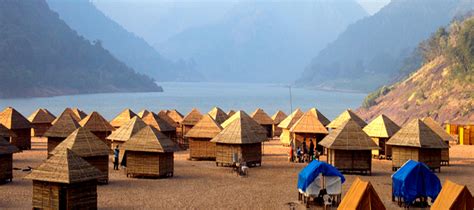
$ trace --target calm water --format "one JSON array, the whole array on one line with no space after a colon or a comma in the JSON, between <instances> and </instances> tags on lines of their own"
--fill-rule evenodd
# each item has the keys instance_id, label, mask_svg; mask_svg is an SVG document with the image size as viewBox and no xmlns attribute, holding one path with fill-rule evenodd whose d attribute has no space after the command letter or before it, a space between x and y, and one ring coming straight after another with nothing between
<instances>
[{"instance_id":1,"label":"calm water","mask_svg":"<svg viewBox=\"0 0 474 210\"><path fill-rule=\"evenodd\" d=\"M290 99L289 88L270 84L202 83L160 83L166 91L161 93L118 93L63 96L44 98L12 99L0 99L0 108L11 106L23 113L26 117L39 107L46 108L56 115L62 112L65 107L78 107L86 112L97 111L110 120L125 108L131 108L135 113L145 108L152 111L158 111L162 109L176 109L185 115L194 107L198 108L201 112L206 112L216 105L227 111L230 109L247 111L249 114L259 107L263 108L269 115L273 115L276 110L280 109L289 115L290 111ZM318 108L327 118L332 119L345 109L358 107L366 94L322 91L292 88L293 108L299 107L305 110L314 107Z\"/></svg>"}]
</instances>

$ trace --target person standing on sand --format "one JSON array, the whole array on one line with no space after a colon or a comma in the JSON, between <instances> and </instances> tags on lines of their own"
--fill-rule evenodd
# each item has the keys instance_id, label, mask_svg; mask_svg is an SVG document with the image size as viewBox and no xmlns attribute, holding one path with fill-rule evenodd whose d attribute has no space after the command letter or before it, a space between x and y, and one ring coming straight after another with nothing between
<instances>
[{"instance_id":1,"label":"person standing on sand","mask_svg":"<svg viewBox=\"0 0 474 210\"><path fill-rule=\"evenodd\" d=\"M314 150L314 145L312 139L310 139L309 150L309 154L308 152L309 156L309 162L313 160Z\"/></svg>"},{"instance_id":2,"label":"person standing on sand","mask_svg":"<svg viewBox=\"0 0 474 210\"><path fill-rule=\"evenodd\" d=\"M114 150L114 170L119 170L119 147L118 144Z\"/></svg>"}]
</instances>

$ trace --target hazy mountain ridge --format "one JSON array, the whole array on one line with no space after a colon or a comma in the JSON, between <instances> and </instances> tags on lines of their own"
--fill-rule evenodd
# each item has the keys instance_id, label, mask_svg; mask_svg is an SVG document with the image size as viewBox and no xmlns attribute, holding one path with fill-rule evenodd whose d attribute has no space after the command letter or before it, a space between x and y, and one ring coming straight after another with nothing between
<instances>
[{"instance_id":1,"label":"hazy mountain ridge","mask_svg":"<svg viewBox=\"0 0 474 210\"><path fill-rule=\"evenodd\" d=\"M25 97L106 92L157 91L162 90L150 77L138 74L121 62L115 59L107 50L103 49L100 42L92 44L72 30L60 19L57 14L51 11L44 0L26 1L2 0L0 10L0 63L0 76L3 80L0 84L0 97Z\"/></svg>"},{"instance_id":2,"label":"hazy mountain ridge","mask_svg":"<svg viewBox=\"0 0 474 210\"><path fill-rule=\"evenodd\" d=\"M447 28L442 28L438 30L427 40L422 42L418 49L422 55L424 65L418 70L408 77L390 86L385 87L369 95L366 99L363 107L358 109L359 114L367 119L371 119L381 114L387 114L398 123L402 124L414 118L418 118L430 116L441 122L449 121L464 122L474 122L474 74L474 42L474 18L472 17L462 22L455 21Z\"/></svg>"},{"instance_id":3,"label":"hazy mountain ridge","mask_svg":"<svg viewBox=\"0 0 474 210\"><path fill-rule=\"evenodd\" d=\"M474 6L473 1L457 0L393 0L373 16L362 19L351 25L333 42L324 49L313 59L296 84L303 86L320 88L363 91L371 91L384 84L390 83L401 76L399 70L403 69L403 74L416 70L419 65L406 66L407 59L411 58L418 43L428 37L437 28L448 24L452 18L462 10L466 10Z\"/></svg>"},{"instance_id":4,"label":"hazy mountain ridge","mask_svg":"<svg viewBox=\"0 0 474 210\"><path fill-rule=\"evenodd\" d=\"M278 2L252 1L243 1L237 4L219 23L201 27L191 28L181 32L162 44L154 46L168 57L180 57L196 61L196 69L203 73L209 80L216 81L282 82L288 82L295 79L308 60L341 32L351 23L367 15L360 5L352 0L336 1L300 1L296 4L284 1Z\"/></svg>"},{"instance_id":5,"label":"hazy mountain ridge","mask_svg":"<svg viewBox=\"0 0 474 210\"><path fill-rule=\"evenodd\" d=\"M165 58L161 55L143 39L128 31L113 20L106 16L99 10L88 0L47 0L51 9L59 13L60 17L72 28L80 34L90 40L100 40L105 48L109 50L114 56L139 72L150 76L159 81L197 81L203 79L199 72L194 71L193 63L181 61L175 62Z\"/></svg>"}]
</instances>

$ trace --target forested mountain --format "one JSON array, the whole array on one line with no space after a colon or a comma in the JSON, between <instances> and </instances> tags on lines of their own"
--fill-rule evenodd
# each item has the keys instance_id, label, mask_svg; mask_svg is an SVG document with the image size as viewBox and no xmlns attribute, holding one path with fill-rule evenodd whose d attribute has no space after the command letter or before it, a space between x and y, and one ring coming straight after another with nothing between
<instances>
[{"instance_id":1,"label":"forested mountain","mask_svg":"<svg viewBox=\"0 0 474 210\"><path fill-rule=\"evenodd\" d=\"M307 61L328 43L334 40L340 32L344 30L346 26L367 15L357 2L350 0L329 1L325 0L301 0L296 3L292 1L275 1L251 0L238 2L218 23L187 29L172 37L168 41L154 46L166 56L173 58L182 58L195 61L197 70L204 74L208 80L216 81L249 82L288 82L293 81L299 76Z\"/></svg>"},{"instance_id":2,"label":"forested mountain","mask_svg":"<svg viewBox=\"0 0 474 210\"><path fill-rule=\"evenodd\" d=\"M417 54L415 49L419 42L429 37L429 35L439 27L447 25L454 16L473 7L474 3L472 0L393 0L374 15L363 19L349 26L337 39L322 50L311 62L296 84L320 88L365 91L371 91L384 84L391 83L395 79L418 68L421 61L420 57L412 56Z\"/></svg>"},{"instance_id":3,"label":"forested mountain","mask_svg":"<svg viewBox=\"0 0 474 210\"><path fill-rule=\"evenodd\" d=\"M92 40L100 40L104 48L110 51L115 57L142 74L146 74L159 81L193 81L202 79L201 75L193 70L194 65L193 63L181 61L175 62L165 58L161 55L143 39L128 31L111 19L106 16L99 10L88 0L47 0L51 9L59 13L60 18L66 22L69 26L87 39Z\"/></svg>"},{"instance_id":4,"label":"forested mountain","mask_svg":"<svg viewBox=\"0 0 474 210\"><path fill-rule=\"evenodd\" d=\"M388 115L398 123L403 124L411 119L431 116L439 122L451 121L462 122L474 122L474 17L468 17L463 21L455 21L448 27L438 29L431 37L420 44L417 50L420 52L423 64L421 68L406 78L392 85L384 87L368 95L363 105L358 111L365 119L370 119L382 114Z\"/></svg>"},{"instance_id":5,"label":"forested mountain","mask_svg":"<svg viewBox=\"0 0 474 210\"><path fill-rule=\"evenodd\" d=\"M115 58L106 50L102 47L101 42L91 42L80 36L63 22L56 13L52 12L44 0L27 1L9 0L1 0L0 13L0 97L15 97L48 96L67 94L107 92L144 91L162 91L150 77L139 74Z\"/></svg>"}]
</instances>

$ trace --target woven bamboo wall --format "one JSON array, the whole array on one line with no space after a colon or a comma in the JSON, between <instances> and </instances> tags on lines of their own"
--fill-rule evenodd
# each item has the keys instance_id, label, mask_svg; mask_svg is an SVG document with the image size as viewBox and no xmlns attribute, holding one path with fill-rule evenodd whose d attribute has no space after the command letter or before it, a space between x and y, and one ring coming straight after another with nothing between
<instances>
[{"instance_id":1,"label":"woven bamboo wall","mask_svg":"<svg viewBox=\"0 0 474 210\"><path fill-rule=\"evenodd\" d=\"M210 142L211 139L205 139L189 138L189 142L190 158L203 159L215 159L216 157L216 143Z\"/></svg>"},{"instance_id":2,"label":"woven bamboo wall","mask_svg":"<svg viewBox=\"0 0 474 210\"><path fill-rule=\"evenodd\" d=\"M47 130L52 126L51 123L32 123L31 136L38 137L42 137Z\"/></svg>"},{"instance_id":3,"label":"woven bamboo wall","mask_svg":"<svg viewBox=\"0 0 474 210\"><path fill-rule=\"evenodd\" d=\"M442 149L441 152L441 161L445 162L449 162L450 158L449 157L449 148L447 149Z\"/></svg>"},{"instance_id":4,"label":"woven bamboo wall","mask_svg":"<svg viewBox=\"0 0 474 210\"><path fill-rule=\"evenodd\" d=\"M52 152L56 147L57 146L63 141L66 139L62 137L48 137L47 139L47 143L48 159L51 155L50 152Z\"/></svg>"},{"instance_id":5,"label":"woven bamboo wall","mask_svg":"<svg viewBox=\"0 0 474 210\"><path fill-rule=\"evenodd\" d=\"M423 148L419 150L419 161L425 163L428 167L432 169L436 169L440 168L441 164L441 149L427 149Z\"/></svg>"},{"instance_id":6,"label":"woven bamboo wall","mask_svg":"<svg viewBox=\"0 0 474 210\"><path fill-rule=\"evenodd\" d=\"M102 174L98 180L101 183L107 183L109 178L109 165L108 160L109 162L109 157L107 156L93 156L91 157L83 157L83 159L87 161L89 163L94 166L102 172Z\"/></svg>"},{"instance_id":7,"label":"woven bamboo wall","mask_svg":"<svg viewBox=\"0 0 474 210\"><path fill-rule=\"evenodd\" d=\"M278 127L278 125L273 125L273 136L280 136L282 132L282 128Z\"/></svg>"},{"instance_id":8,"label":"woven bamboo wall","mask_svg":"<svg viewBox=\"0 0 474 210\"><path fill-rule=\"evenodd\" d=\"M173 172L174 164L174 160L173 153L156 153L142 152L128 151L126 156L127 160L127 173L133 176L156 177L164 176L168 173Z\"/></svg>"},{"instance_id":9,"label":"woven bamboo wall","mask_svg":"<svg viewBox=\"0 0 474 210\"><path fill-rule=\"evenodd\" d=\"M97 183L94 181L89 181L66 186L68 187L67 188L67 209L97 209Z\"/></svg>"},{"instance_id":10,"label":"woven bamboo wall","mask_svg":"<svg viewBox=\"0 0 474 210\"><path fill-rule=\"evenodd\" d=\"M33 186L32 205L33 209L62 209L60 208L65 209L65 207L66 201L63 201L64 198L60 198L60 185L57 183L53 183L34 180L33 181ZM62 206L61 204L60 206L60 199L61 201Z\"/></svg>"},{"instance_id":11,"label":"woven bamboo wall","mask_svg":"<svg viewBox=\"0 0 474 210\"><path fill-rule=\"evenodd\" d=\"M15 145L16 146L20 149L22 150L26 150L31 149L31 129L29 128L25 128L27 129L15 129L11 130L16 134L16 137L11 137L11 144Z\"/></svg>"},{"instance_id":12,"label":"woven bamboo wall","mask_svg":"<svg viewBox=\"0 0 474 210\"><path fill-rule=\"evenodd\" d=\"M33 200L32 205L34 209L97 209L97 185L95 181L89 181L70 185L33 180Z\"/></svg>"},{"instance_id":13,"label":"woven bamboo wall","mask_svg":"<svg viewBox=\"0 0 474 210\"><path fill-rule=\"evenodd\" d=\"M219 163L228 164L232 164L233 162L233 154L237 152L238 156L242 158L242 161L249 163L261 163L261 143L251 144L245 144L241 145L233 144L222 144L218 143L216 146L216 162Z\"/></svg>"},{"instance_id":14,"label":"woven bamboo wall","mask_svg":"<svg viewBox=\"0 0 474 210\"><path fill-rule=\"evenodd\" d=\"M290 137L291 135L288 129L282 129L282 132L280 136L280 143L284 146L289 146L290 144Z\"/></svg>"},{"instance_id":15,"label":"woven bamboo wall","mask_svg":"<svg viewBox=\"0 0 474 210\"><path fill-rule=\"evenodd\" d=\"M159 176L164 176L170 173L173 173L174 171L174 153L170 152L166 152L168 153L159 153L158 157L159 159Z\"/></svg>"},{"instance_id":16,"label":"woven bamboo wall","mask_svg":"<svg viewBox=\"0 0 474 210\"><path fill-rule=\"evenodd\" d=\"M267 136L268 138L272 138L273 136L273 125L261 125L267 132Z\"/></svg>"},{"instance_id":17,"label":"woven bamboo wall","mask_svg":"<svg viewBox=\"0 0 474 210\"><path fill-rule=\"evenodd\" d=\"M340 170L353 171L371 171L371 163L372 159L371 154L371 150L334 150L328 149L328 153L331 158L328 158L328 163L333 165Z\"/></svg>"},{"instance_id":18,"label":"woven bamboo wall","mask_svg":"<svg viewBox=\"0 0 474 210\"><path fill-rule=\"evenodd\" d=\"M12 154L6 154L4 155L0 155L0 182L11 179L13 178L12 167Z\"/></svg>"},{"instance_id":19,"label":"woven bamboo wall","mask_svg":"<svg viewBox=\"0 0 474 210\"><path fill-rule=\"evenodd\" d=\"M399 168L407 161L411 159L417 161L419 161L419 148L412 147L408 147L392 146L392 167Z\"/></svg>"}]
</instances>

